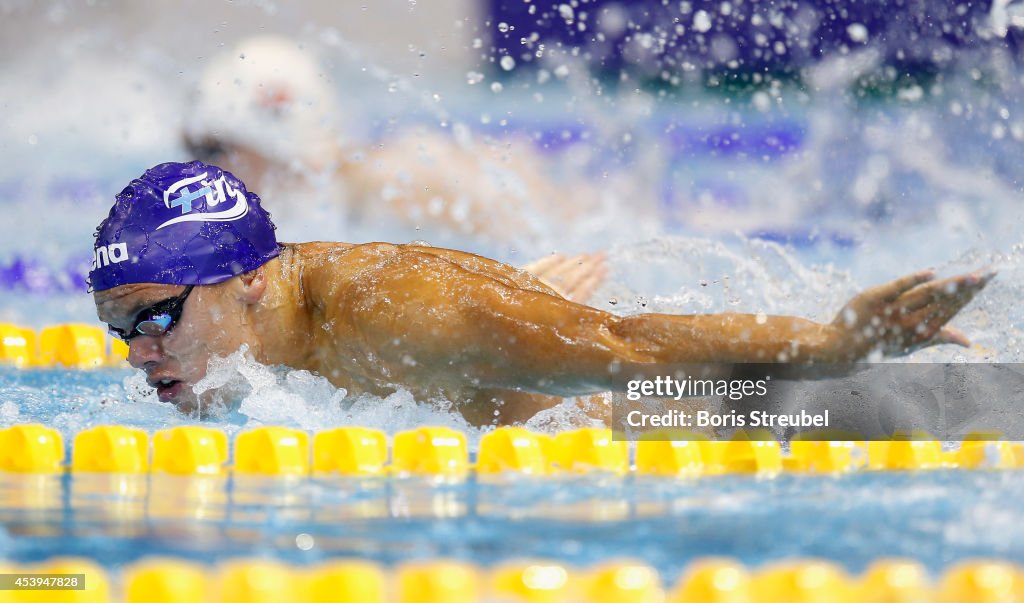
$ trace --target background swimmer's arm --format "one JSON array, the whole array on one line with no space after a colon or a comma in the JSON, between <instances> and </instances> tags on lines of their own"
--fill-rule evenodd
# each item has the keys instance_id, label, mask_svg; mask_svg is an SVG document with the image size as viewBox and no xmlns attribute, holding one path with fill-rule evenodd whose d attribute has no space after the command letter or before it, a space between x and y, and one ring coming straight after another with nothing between
<instances>
[{"instance_id":1,"label":"background swimmer's arm","mask_svg":"<svg viewBox=\"0 0 1024 603\"><path fill-rule=\"evenodd\" d=\"M965 343L940 329L988 280L973 274L930 282L931 274L917 274L867 291L853 299L832 324L821 324L795 317L730 314L684 316L652 314L621 317L574 303L554 295L509 285L480 271L472 272L437 255L408 252L356 285L349 300L353 314L349 319L357 326L367 348L385 363L396 380L414 379L422 383L470 384L480 388L508 388L562 395L573 395L611 389L611 362L665 363L702 362L744 363L763 362L841 362L861 358L873 349L906 351L916 346L947 342ZM864 324L874 325L872 334L864 333ZM847 321L851 311L858 314L853 322Z\"/></svg>"}]
</instances>

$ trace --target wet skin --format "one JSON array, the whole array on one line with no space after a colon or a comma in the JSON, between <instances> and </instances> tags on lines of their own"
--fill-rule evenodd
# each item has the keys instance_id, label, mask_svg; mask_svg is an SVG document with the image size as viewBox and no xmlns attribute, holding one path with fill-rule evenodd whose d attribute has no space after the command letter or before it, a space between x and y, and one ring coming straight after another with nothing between
<instances>
[{"instance_id":1,"label":"wet skin","mask_svg":"<svg viewBox=\"0 0 1024 603\"><path fill-rule=\"evenodd\" d=\"M314 371L350 393L390 394L400 384L421 400L442 398L456 402L467 419L477 424L521 422L568 396L610 391L612 363L753 362L832 363L858 361L874 351L893 356L938 343L970 344L965 336L945 325L993 276L976 273L936 280L930 272L917 273L865 291L851 300L831 323L824 324L794 317L739 314L685 315L647 314L621 317L565 299L534 276L513 267L469 253L413 245L310 243L286 245L281 255L258 269L216 285L196 286L185 305L181 320L166 336L138 336L131 341L129 363L143 370L162 399L189 413L200 406L191 388L205 373L210 357L230 355L246 343L257 362ZM144 284L123 286L94 294L100 320L127 330L138 310L182 292L182 286Z\"/></svg>"}]
</instances>

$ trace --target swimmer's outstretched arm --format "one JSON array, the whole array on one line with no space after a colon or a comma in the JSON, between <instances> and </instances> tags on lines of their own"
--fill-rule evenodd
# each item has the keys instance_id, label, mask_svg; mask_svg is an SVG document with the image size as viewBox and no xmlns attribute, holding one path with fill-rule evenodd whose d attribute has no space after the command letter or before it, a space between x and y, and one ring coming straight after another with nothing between
<instances>
[{"instance_id":1,"label":"swimmer's outstretched arm","mask_svg":"<svg viewBox=\"0 0 1024 603\"><path fill-rule=\"evenodd\" d=\"M991 279L991 274L969 274L938 280L929 272L917 273L868 290L852 299L831 323L823 324L795 317L739 314L687 315L645 314L622 317L565 300L558 296L513 286L478 271L473 272L429 254L408 253L349 289L358 301L349 305L364 344L389 366L397 381L408 378L440 384L469 384L481 388L517 389L559 395L576 395L612 389L612 362L659 363L754 363L758 362L831 363L857 361L876 349L892 355L939 343L969 344L964 336L944 326Z\"/></svg>"}]
</instances>

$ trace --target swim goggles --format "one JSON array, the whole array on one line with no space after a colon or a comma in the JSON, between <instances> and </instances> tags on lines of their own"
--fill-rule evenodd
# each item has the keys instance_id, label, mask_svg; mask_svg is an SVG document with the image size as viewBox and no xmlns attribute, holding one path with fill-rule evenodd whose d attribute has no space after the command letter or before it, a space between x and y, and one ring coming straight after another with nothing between
<instances>
[{"instance_id":1,"label":"swim goggles","mask_svg":"<svg viewBox=\"0 0 1024 603\"><path fill-rule=\"evenodd\" d=\"M139 335L154 336L162 336L169 332L180 319L186 301L194 286L189 284L180 295L157 302L136 314L132 328L127 332L112 326L108 325L108 329L111 334L125 342L129 341Z\"/></svg>"}]
</instances>

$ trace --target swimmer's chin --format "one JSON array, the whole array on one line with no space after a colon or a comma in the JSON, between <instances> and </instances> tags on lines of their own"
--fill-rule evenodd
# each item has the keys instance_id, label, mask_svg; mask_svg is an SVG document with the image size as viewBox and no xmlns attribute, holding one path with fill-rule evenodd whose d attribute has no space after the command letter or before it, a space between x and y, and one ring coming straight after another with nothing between
<instances>
[{"instance_id":1,"label":"swimmer's chin","mask_svg":"<svg viewBox=\"0 0 1024 603\"><path fill-rule=\"evenodd\" d=\"M203 420L220 417L230 411L230 407L219 400L200 400L194 392L190 384L181 383L181 389L175 392L174 396L160 396L161 402L173 405L178 412L191 418ZM204 394L203 398L215 398Z\"/></svg>"},{"instance_id":2,"label":"swimmer's chin","mask_svg":"<svg viewBox=\"0 0 1024 603\"><path fill-rule=\"evenodd\" d=\"M174 406L177 410L183 414L190 415L195 414L200 408L197 398L191 390L191 387L184 383L180 382L176 385L180 388L172 395L168 395L163 392L159 392L158 396L161 402Z\"/></svg>"}]
</instances>

